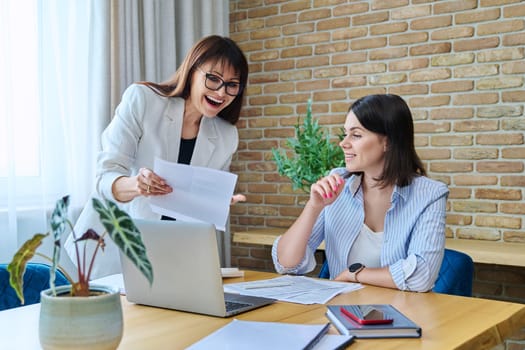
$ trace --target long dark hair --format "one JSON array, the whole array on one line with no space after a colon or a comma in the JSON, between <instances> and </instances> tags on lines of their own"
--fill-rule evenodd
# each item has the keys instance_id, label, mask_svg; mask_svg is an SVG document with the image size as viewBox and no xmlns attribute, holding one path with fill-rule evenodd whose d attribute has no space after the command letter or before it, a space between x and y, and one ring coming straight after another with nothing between
<instances>
[{"instance_id":1,"label":"long dark hair","mask_svg":"<svg viewBox=\"0 0 525 350\"><path fill-rule=\"evenodd\" d=\"M170 79L160 84L151 82L141 82L141 84L148 86L161 95L167 97L181 97L185 99L189 98L191 87L191 78L194 71L200 66L207 62L211 62L232 67L237 75L239 75L241 90L240 94L235 97L231 104L221 111L217 116L235 125L239 118L243 100L244 93L248 77L248 64L245 55L235 42L229 38L216 35L212 35L203 38L193 46L186 56L182 63Z\"/></svg>"},{"instance_id":2,"label":"long dark hair","mask_svg":"<svg viewBox=\"0 0 525 350\"><path fill-rule=\"evenodd\" d=\"M411 111L405 101L399 96L392 94L376 94L362 97L354 102L350 107L348 112L352 111L364 128L377 134L385 136L387 140L387 149L385 153L385 162L383 171L380 177L376 180L380 182L382 186L392 185L396 185L401 187L410 184L414 177L420 175L426 175L426 172L420 159L415 150L414 141L414 129Z\"/></svg>"}]
</instances>

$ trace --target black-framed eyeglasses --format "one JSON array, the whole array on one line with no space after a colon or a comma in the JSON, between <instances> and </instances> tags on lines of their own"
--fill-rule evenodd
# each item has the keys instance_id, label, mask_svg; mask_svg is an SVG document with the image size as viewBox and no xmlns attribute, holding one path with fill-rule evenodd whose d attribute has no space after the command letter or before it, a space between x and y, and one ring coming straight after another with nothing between
<instances>
[{"instance_id":1,"label":"black-framed eyeglasses","mask_svg":"<svg viewBox=\"0 0 525 350\"><path fill-rule=\"evenodd\" d=\"M220 89L225 86L226 95L227 94L234 97L239 95L242 91L242 85L238 82L226 82L220 77L212 73L203 71L202 69L198 68L201 72L205 74L205 86L211 90L216 91Z\"/></svg>"}]
</instances>

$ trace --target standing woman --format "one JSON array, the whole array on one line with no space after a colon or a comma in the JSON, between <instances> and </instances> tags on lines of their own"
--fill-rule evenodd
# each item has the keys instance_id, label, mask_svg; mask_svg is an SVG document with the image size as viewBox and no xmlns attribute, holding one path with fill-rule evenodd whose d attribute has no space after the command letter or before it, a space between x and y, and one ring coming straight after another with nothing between
<instances>
[{"instance_id":1,"label":"standing woman","mask_svg":"<svg viewBox=\"0 0 525 350\"><path fill-rule=\"evenodd\" d=\"M368 95L354 102L350 108L344 125L345 135L340 144L345 156L346 167L333 170L330 174L311 186L310 197L299 217L284 235L277 238L273 245L272 255L276 269L279 273L303 274L312 271L316 265L314 253L323 240L331 279L375 285L403 290L424 292L432 288L437 278L444 252L446 204L449 191L445 184L428 178L414 147L414 133L411 112L403 99L395 94Z\"/></svg>"},{"instance_id":2,"label":"standing woman","mask_svg":"<svg viewBox=\"0 0 525 350\"><path fill-rule=\"evenodd\" d=\"M102 149L98 157L96 180L96 195L118 203L132 218L161 219L160 215L151 210L147 197L164 195L172 192L172 188L153 169L155 157L168 161L227 171L238 146L238 132L235 125L239 118L248 76L248 65L244 54L234 41L225 37L213 35L202 39L193 46L171 79L163 83L141 82L133 84L127 88L111 122L102 134ZM106 240L106 250L97 259L97 263L93 268L91 276L95 278L120 272L119 251L111 240ZM100 234L104 231L89 201L76 223L74 231L78 239L90 227ZM76 254L72 234L65 243L65 248L72 259ZM246 199L242 195L234 195L231 203Z\"/></svg>"},{"instance_id":3,"label":"standing woman","mask_svg":"<svg viewBox=\"0 0 525 350\"><path fill-rule=\"evenodd\" d=\"M173 190L164 180L152 171L155 157L169 161L228 171L233 155L238 146L238 132L235 125L239 117L248 74L248 65L244 54L234 41L228 38L214 35L204 38L194 45L171 79L161 84L149 82L136 83L127 88L111 122L102 135L102 150L98 158L96 188L99 195L110 200L126 204L128 212L133 218L159 218L158 214L152 213L146 197L168 194ZM243 197L234 195L233 202Z\"/></svg>"}]
</instances>

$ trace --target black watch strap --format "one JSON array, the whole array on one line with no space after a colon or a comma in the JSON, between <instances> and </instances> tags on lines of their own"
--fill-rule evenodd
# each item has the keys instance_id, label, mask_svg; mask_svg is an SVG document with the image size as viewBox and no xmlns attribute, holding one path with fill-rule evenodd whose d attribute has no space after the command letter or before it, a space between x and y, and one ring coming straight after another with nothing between
<instances>
[{"instance_id":1,"label":"black watch strap","mask_svg":"<svg viewBox=\"0 0 525 350\"><path fill-rule=\"evenodd\" d=\"M360 263L354 263L350 265L348 269L351 274L353 278L356 282L359 282L357 276L365 267L366 266Z\"/></svg>"}]
</instances>

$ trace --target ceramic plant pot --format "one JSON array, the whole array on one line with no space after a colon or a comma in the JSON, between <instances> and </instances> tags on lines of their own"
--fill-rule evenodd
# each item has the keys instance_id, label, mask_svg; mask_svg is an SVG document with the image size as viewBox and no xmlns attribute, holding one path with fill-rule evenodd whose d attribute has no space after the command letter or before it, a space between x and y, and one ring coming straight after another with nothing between
<instances>
[{"instance_id":1,"label":"ceramic plant pot","mask_svg":"<svg viewBox=\"0 0 525 350\"><path fill-rule=\"evenodd\" d=\"M116 349L120 342L123 332L123 317L119 291L117 288L102 286L89 286L94 296L84 297L73 297L63 294L69 294L70 285L56 287L57 296L53 296L50 288L41 292L41 306L39 324L39 335L41 347L46 350L71 349L87 349L91 350Z\"/></svg>"}]
</instances>

